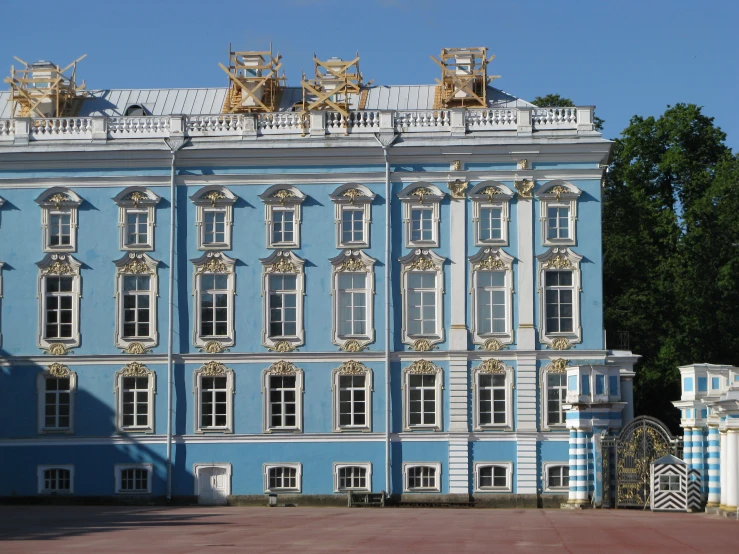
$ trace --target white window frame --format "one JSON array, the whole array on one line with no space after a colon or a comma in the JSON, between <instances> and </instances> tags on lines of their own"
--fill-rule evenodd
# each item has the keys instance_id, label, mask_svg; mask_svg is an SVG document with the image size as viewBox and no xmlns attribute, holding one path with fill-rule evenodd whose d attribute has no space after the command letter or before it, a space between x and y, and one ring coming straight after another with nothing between
<instances>
[{"instance_id":1,"label":"white window frame","mask_svg":"<svg viewBox=\"0 0 739 554\"><path fill-rule=\"evenodd\" d=\"M78 209L83 201L75 192L67 188L61 187L52 187L44 192L35 199L36 203L41 207L42 223L42 252L76 252L77 246ZM70 245L56 245L52 246L50 243L51 233L51 216L56 213L69 213L70 217Z\"/></svg>"},{"instance_id":2,"label":"white window frame","mask_svg":"<svg viewBox=\"0 0 739 554\"><path fill-rule=\"evenodd\" d=\"M422 493L431 492L441 492L441 462L403 462L402 466L403 478L403 493L414 493L418 492ZM427 488L409 488L409 470L412 468L421 468L423 467L431 468L435 469L435 486Z\"/></svg>"},{"instance_id":3,"label":"white window frame","mask_svg":"<svg viewBox=\"0 0 739 554\"><path fill-rule=\"evenodd\" d=\"M263 266L262 281L263 313L262 345L271 350L281 352L288 352L303 344L305 340L304 320L303 316L305 289L304 260L300 258L291 251L287 250L275 250L269 257L260 259ZM296 335L274 337L270 336L270 314L271 276L280 274L294 275L296 279Z\"/></svg>"},{"instance_id":4,"label":"white window frame","mask_svg":"<svg viewBox=\"0 0 739 554\"><path fill-rule=\"evenodd\" d=\"M337 368L332 370L331 381L331 385L333 401L333 426L334 432L371 432L372 428L372 410L373 382L373 371L360 362L349 360ZM358 425L342 426L340 422L340 378L343 376L361 376L362 374L365 378L365 383L364 387L365 395L365 425Z\"/></svg>"},{"instance_id":5,"label":"white window frame","mask_svg":"<svg viewBox=\"0 0 739 554\"><path fill-rule=\"evenodd\" d=\"M335 208L336 248L349 248L353 249L370 247L371 204L376 196L366 186L354 183L339 186L330 196ZM345 210L361 211L363 224L362 230L363 240L359 241L343 242L343 215Z\"/></svg>"},{"instance_id":6,"label":"white window frame","mask_svg":"<svg viewBox=\"0 0 739 554\"><path fill-rule=\"evenodd\" d=\"M39 268L38 289L38 300L39 310L37 343L39 347L49 351L60 349L64 351L71 347L80 346L80 314L81 292L81 278L80 271L81 263L68 254L48 253L41 261L36 264ZM46 291L47 277L72 277L72 336L67 338L46 337L46 314L47 300Z\"/></svg>"},{"instance_id":7,"label":"white window frame","mask_svg":"<svg viewBox=\"0 0 739 554\"><path fill-rule=\"evenodd\" d=\"M197 249L209 251L220 250L230 250L232 246L233 214L233 206L238 197L225 187L218 185L209 185L198 190L190 199L196 207ZM205 243L205 215L206 211L217 211L225 213L225 234L223 243Z\"/></svg>"},{"instance_id":8,"label":"white window frame","mask_svg":"<svg viewBox=\"0 0 739 554\"><path fill-rule=\"evenodd\" d=\"M659 475L658 484L658 490L661 492L671 492L680 491L682 486L682 476L677 473L664 473ZM666 481L667 486L663 488L663 482ZM677 487L673 487L674 484Z\"/></svg>"},{"instance_id":9,"label":"white window frame","mask_svg":"<svg viewBox=\"0 0 739 554\"><path fill-rule=\"evenodd\" d=\"M582 257L568 248L550 247L545 253L536 257L539 262L538 272L539 314L539 339L541 343L550 347L554 347L556 342L565 341L565 347L569 347L566 343L573 344L582 342L582 333L580 312L581 280L581 273L580 264ZM572 292L573 328L572 332L549 332L546 327L546 271L572 271Z\"/></svg>"},{"instance_id":10,"label":"white window frame","mask_svg":"<svg viewBox=\"0 0 739 554\"><path fill-rule=\"evenodd\" d=\"M419 351L428 350L431 346L444 341L444 308L443 304L444 286L444 266L445 258L440 257L433 251L422 249L417 249L399 259L402 273L401 289L402 303L402 341ZM436 326L435 333L420 335L409 335L410 299L408 277L412 272L436 272L436 278Z\"/></svg>"},{"instance_id":11,"label":"white window frame","mask_svg":"<svg viewBox=\"0 0 739 554\"><path fill-rule=\"evenodd\" d=\"M131 362L114 374L115 389L116 430L123 433L155 433L155 412L156 374L146 366L138 362ZM124 378L141 378L143 377L147 378L147 386L146 390L147 398L147 424L143 426L135 425L124 425L123 420L124 415L123 404L123 382Z\"/></svg>"},{"instance_id":12,"label":"white window frame","mask_svg":"<svg viewBox=\"0 0 739 554\"><path fill-rule=\"evenodd\" d=\"M300 248L301 242L302 203L306 200L307 196L294 186L279 184L270 187L263 193L259 197L265 205L266 241L266 247L279 249L288 248ZM273 242L273 230L274 214L275 210L288 211L293 211L293 241L279 242Z\"/></svg>"},{"instance_id":13,"label":"white window frame","mask_svg":"<svg viewBox=\"0 0 739 554\"><path fill-rule=\"evenodd\" d=\"M214 361L209 361L193 372L194 413L195 417L194 428L194 433L199 434L224 433L226 434L233 433L234 410L233 399L235 391L235 377L233 369L227 368L224 364ZM215 377L226 377L226 425L219 427L202 427L202 404L201 400L202 382L202 378L212 378Z\"/></svg>"},{"instance_id":14,"label":"white window frame","mask_svg":"<svg viewBox=\"0 0 739 554\"><path fill-rule=\"evenodd\" d=\"M509 236L510 208L510 202L514 196L513 192L508 186L496 181L483 181L472 188L469 194L472 205L472 217L474 233L474 245L479 246L508 246ZM481 213L483 208L497 208L501 210L501 239L482 239L481 225L482 227Z\"/></svg>"},{"instance_id":15,"label":"white window frame","mask_svg":"<svg viewBox=\"0 0 739 554\"><path fill-rule=\"evenodd\" d=\"M375 259L358 250L344 250L337 256L329 260L332 266L332 339L334 344L347 351L360 351L375 340L374 317L374 300L375 288L374 269ZM364 291L365 295L365 325L366 333L346 336L340 334L340 310L339 287L340 275L345 272L366 274Z\"/></svg>"},{"instance_id":16,"label":"white window frame","mask_svg":"<svg viewBox=\"0 0 739 554\"><path fill-rule=\"evenodd\" d=\"M495 462L497 461L486 462L480 461L482 462L474 462L473 466L474 476L474 492L479 493L512 493L513 471L513 463L509 461L507 462ZM506 485L503 487L483 487L480 483L480 470L488 467L497 467L504 468L506 472Z\"/></svg>"},{"instance_id":17,"label":"white window frame","mask_svg":"<svg viewBox=\"0 0 739 554\"><path fill-rule=\"evenodd\" d=\"M443 427L442 395L444 374L441 368L426 360L416 360L402 370L403 412L403 427L404 431L442 431ZM435 389L435 424L410 424L410 375L435 375L434 387Z\"/></svg>"},{"instance_id":18,"label":"white window frame","mask_svg":"<svg viewBox=\"0 0 739 554\"><path fill-rule=\"evenodd\" d=\"M149 251L154 250L155 244L154 235L156 208L161 198L145 187L132 186L125 189L113 198L119 209L119 223L120 235L119 246L121 250L134 251ZM147 239L146 243L128 244L128 224L127 219L129 213L143 213L147 214L147 221L146 225Z\"/></svg>"},{"instance_id":19,"label":"white window frame","mask_svg":"<svg viewBox=\"0 0 739 554\"><path fill-rule=\"evenodd\" d=\"M116 269L115 288L114 293L116 300L116 320L114 340L117 348L128 350L137 344L143 346L144 350L154 347L158 344L158 316L157 312L158 288L158 275L157 270L159 262L151 258L147 253L130 252L114 262ZM150 278L149 299L149 335L129 338L124 336L125 314L125 296L124 279L128 276L146 276Z\"/></svg>"},{"instance_id":20,"label":"white window frame","mask_svg":"<svg viewBox=\"0 0 739 554\"><path fill-rule=\"evenodd\" d=\"M542 462L542 480L543 478L542 488L543 492L560 493L564 493L569 491L569 486L553 487L549 487L549 473L552 468L559 467L566 467L569 473L569 462ZM571 479L570 475L567 479Z\"/></svg>"},{"instance_id":21,"label":"white window frame","mask_svg":"<svg viewBox=\"0 0 739 554\"><path fill-rule=\"evenodd\" d=\"M42 495L67 495L74 494L75 466L70 464L46 464L46 465L37 465L37 494ZM50 490L45 488L45 471L54 469L59 470L65 470L70 472L70 489L61 491L57 490Z\"/></svg>"},{"instance_id":22,"label":"white window frame","mask_svg":"<svg viewBox=\"0 0 739 554\"><path fill-rule=\"evenodd\" d=\"M539 199L542 240L543 245L548 246L573 245L577 244L576 236L577 220L577 213L578 199L583 192L574 185L566 181L560 180L555 180L548 182L540 187L536 194ZM569 209L568 220L569 225L568 238L548 238L548 207L566 207Z\"/></svg>"},{"instance_id":23,"label":"white window frame","mask_svg":"<svg viewBox=\"0 0 739 554\"><path fill-rule=\"evenodd\" d=\"M298 368L293 364L286 361L282 360L272 364L271 366L263 370L262 375L263 415L263 433L303 433L303 405L304 383L304 373L302 369ZM272 427L271 422L272 411L271 406L270 391L271 377L276 377L295 376L295 413L296 425L293 427Z\"/></svg>"},{"instance_id":24,"label":"white window frame","mask_svg":"<svg viewBox=\"0 0 739 554\"><path fill-rule=\"evenodd\" d=\"M77 388L77 373L72 371L65 365L58 363L52 363L43 371L37 374L37 430L38 434L73 434L75 427L75 400ZM45 419L46 381L52 378L69 378L69 426L65 428L60 428L46 427Z\"/></svg>"},{"instance_id":25,"label":"white window frame","mask_svg":"<svg viewBox=\"0 0 739 554\"><path fill-rule=\"evenodd\" d=\"M234 308L235 300L235 265L236 261L221 252L207 251L199 258L191 260L194 266L193 281L193 310L194 314L193 345L209 352L220 352L225 347L233 346L235 342ZM201 334L202 313L201 308L201 296L203 292L202 275L223 275L227 275L227 334L223 336L206 336Z\"/></svg>"},{"instance_id":26,"label":"white window frame","mask_svg":"<svg viewBox=\"0 0 739 554\"><path fill-rule=\"evenodd\" d=\"M563 415L563 419L562 423L552 423L549 421L548 408L548 374L564 375L565 379L561 401L561 406L567 404L566 395L567 397L567 375L566 366L567 362L563 359L555 360L541 368L539 378L540 383L541 413L542 430L566 430L566 411L562 409Z\"/></svg>"},{"instance_id":27,"label":"white window frame","mask_svg":"<svg viewBox=\"0 0 739 554\"><path fill-rule=\"evenodd\" d=\"M264 490L265 493L275 492L280 493L302 493L302 463L296 462L283 462L281 463L267 463L263 464ZM278 468L279 467L288 468L296 470L296 488L280 488L272 489L269 485L269 471L274 468Z\"/></svg>"},{"instance_id":28,"label":"white window frame","mask_svg":"<svg viewBox=\"0 0 739 554\"><path fill-rule=\"evenodd\" d=\"M499 248L483 247L474 255L469 257L471 281L470 285L471 305L471 321L470 328L473 345L484 345L487 341L494 339L502 345L508 345L514 343L513 312L513 295L514 291L513 270L513 264L514 258ZM505 332L481 333L478 324L478 278L481 271L504 272L505 320Z\"/></svg>"},{"instance_id":29,"label":"white window frame","mask_svg":"<svg viewBox=\"0 0 739 554\"><path fill-rule=\"evenodd\" d=\"M115 464L114 467L115 489L115 494L126 495L137 495L152 494L153 468L153 464L149 463L126 463L124 464ZM146 491L126 491L122 490L122 474L124 470L138 469L147 471L147 487Z\"/></svg>"},{"instance_id":30,"label":"white window frame","mask_svg":"<svg viewBox=\"0 0 739 554\"><path fill-rule=\"evenodd\" d=\"M472 373L474 392L473 399L474 403L473 422L475 431L492 430L512 430L513 426L513 396L514 380L513 369L499 360L491 358L483 361L482 363L472 369ZM480 404L481 400L480 393L480 375L504 375L505 403L505 417L506 421L503 423L490 423L482 424L480 414Z\"/></svg>"},{"instance_id":31,"label":"white window frame","mask_svg":"<svg viewBox=\"0 0 739 554\"><path fill-rule=\"evenodd\" d=\"M439 229L440 221L440 204L445 195L438 187L424 182L418 182L410 185L403 189L398 195L403 207L403 219L404 225L405 247L410 248L418 247L423 248L429 248L438 247L440 243ZM430 209L432 213L432 239L414 241L411 234L412 228L412 211L414 207L421 207Z\"/></svg>"},{"instance_id":32,"label":"white window frame","mask_svg":"<svg viewBox=\"0 0 739 554\"><path fill-rule=\"evenodd\" d=\"M351 463L349 462L333 462L334 488L334 492L338 493L351 492L368 492L372 491L372 464L368 462ZM356 467L364 469L366 472L366 486L362 488L341 488L339 485L339 470L351 467Z\"/></svg>"}]
</instances>

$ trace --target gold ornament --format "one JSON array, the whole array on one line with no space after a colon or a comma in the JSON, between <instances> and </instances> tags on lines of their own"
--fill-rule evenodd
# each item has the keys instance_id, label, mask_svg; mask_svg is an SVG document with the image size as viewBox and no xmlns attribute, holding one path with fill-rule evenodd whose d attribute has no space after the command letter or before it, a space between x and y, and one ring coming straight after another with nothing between
<instances>
[{"instance_id":1,"label":"gold ornament","mask_svg":"<svg viewBox=\"0 0 739 554\"><path fill-rule=\"evenodd\" d=\"M494 338L486 340L481 348L487 351L498 351L506 347L500 342L500 341Z\"/></svg>"},{"instance_id":2,"label":"gold ornament","mask_svg":"<svg viewBox=\"0 0 739 554\"><path fill-rule=\"evenodd\" d=\"M411 270L429 270L433 269L436 270L437 268L433 261L430 257L418 257L410 264L406 267L406 271Z\"/></svg>"},{"instance_id":3,"label":"gold ornament","mask_svg":"<svg viewBox=\"0 0 739 554\"><path fill-rule=\"evenodd\" d=\"M218 341L207 341L203 348L198 349L202 352L214 354L220 353L224 352L228 350Z\"/></svg>"},{"instance_id":4,"label":"gold ornament","mask_svg":"<svg viewBox=\"0 0 739 554\"><path fill-rule=\"evenodd\" d=\"M433 195L433 192L429 189L425 187L418 187L411 192L411 195L420 197L419 198L419 203L423 203L424 201L425 196L429 195Z\"/></svg>"},{"instance_id":5,"label":"gold ornament","mask_svg":"<svg viewBox=\"0 0 739 554\"><path fill-rule=\"evenodd\" d=\"M566 194L571 192L566 186L562 185L557 185L551 188L547 192L555 194L557 201L561 200L560 199L560 195L562 194Z\"/></svg>"},{"instance_id":6,"label":"gold ornament","mask_svg":"<svg viewBox=\"0 0 739 554\"><path fill-rule=\"evenodd\" d=\"M345 362L338 368L338 373L341 375L364 375L369 371L362 363L352 360Z\"/></svg>"},{"instance_id":7,"label":"gold ornament","mask_svg":"<svg viewBox=\"0 0 739 554\"><path fill-rule=\"evenodd\" d=\"M364 196L364 195L361 190L354 188L350 188L343 192L342 196L350 199L350 203L353 205L357 197Z\"/></svg>"},{"instance_id":8,"label":"gold ornament","mask_svg":"<svg viewBox=\"0 0 739 554\"><path fill-rule=\"evenodd\" d=\"M554 339L551 344L552 349L557 350L566 350L571 349L573 345L568 339L563 337L559 337Z\"/></svg>"},{"instance_id":9,"label":"gold ornament","mask_svg":"<svg viewBox=\"0 0 739 554\"><path fill-rule=\"evenodd\" d=\"M451 164L451 171L461 171L462 169L462 164L460 160L453 160Z\"/></svg>"},{"instance_id":10,"label":"gold ornament","mask_svg":"<svg viewBox=\"0 0 739 554\"><path fill-rule=\"evenodd\" d=\"M269 375L282 376L289 376L296 375L298 369L291 363L283 360L273 363L268 370Z\"/></svg>"},{"instance_id":11,"label":"gold ornament","mask_svg":"<svg viewBox=\"0 0 739 554\"><path fill-rule=\"evenodd\" d=\"M412 348L416 351L421 351L419 352L428 351L432 350L432 346L427 339L418 339L413 343Z\"/></svg>"},{"instance_id":12,"label":"gold ornament","mask_svg":"<svg viewBox=\"0 0 739 554\"><path fill-rule=\"evenodd\" d=\"M533 180L523 179L521 180L515 180L514 183L515 187L522 198L527 199L532 198L532 192L534 185Z\"/></svg>"},{"instance_id":13,"label":"gold ornament","mask_svg":"<svg viewBox=\"0 0 739 554\"><path fill-rule=\"evenodd\" d=\"M127 201L131 201L134 205L134 207L138 208L141 201L149 199L148 195L140 191L133 191L123 199Z\"/></svg>"},{"instance_id":14,"label":"gold ornament","mask_svg":"<svg viewBox=\"0 0 739 554\"><path fill-rule=\"evenodd\" d=\"M460 180L456 180L448 183L448 185L452 198L459 199L463 199L466 197L465 192L468 187L468 182Z\"/></svg>"},{"instance_id":15,"label":"gold ornament","mask_svg":"<svg viewBox=\"0 0 739 554\"><path fill-rule=\"evenodd\" d=\"M359 352L363 350L366 346L361 344L358 340L350 339L345 342L340 348L344 351L349 352Z\"/></svg>"},{"instance_id":16,"label":"gold ornament","mask_svg":"<svg viewBox=\"0 0 739 554\"><path fill-rule=\"evenodd\" d=\"M58 260L53 262L50 266L43 270L43 275L72 275L76 273L74 269L70 263L62 260Z\"/></svg>"},{"instance_id":17,"label":"gold ornament","mask_svg":"<svg viewBox=\"0 0 739 554\"><path fill-rule=\"evenodd\" d=\"M282 353L290 352L296 349L292 343L288 341L278 341L271 347L267 347L272 351Z\"/></svg>"},{"instance_id":18,"label":"gold ornament","mask_svg":"<svg viewBox=\"0 0 739 554\"><path fill-rule=\"evenodd\" d=\"M61 356L69 354L71 351L64 344L60 343L51 343L48 347L44 352L51 355Z\"/></svg>"},{"instance_id":19,"label":"gold ornament","mask_svg":"<svg viewBox=\"0 0 739 554\"><path fill-rule=\"evenodd\" d=\"M210 201L213 207L215 206L218 200L226 199L226 195L221 191L216 190L212 190L202 195L202 197Z\"/></svg>"},{"instance_id":20,"label":"gold ornament","mask_svg":"<svg viewBox=\"0 0 739 554\"><path fill-rule=\"evenodd\" d=\"M226 369L227 369L225 365L219 362L215 361L208 361L198 370L202 376L220 376L225 375Z\"/></svg>"},{"instance_id":21,"label":"gold ornament","mask_svg":"<svg viewBox=\"0 0 739 554\"><path fill-rule=\"evenodd\" d=\"M360 258L349 258L342 263L337 270L338 272L342 272L346 271L351 272L357 272L361 271L366 272L367 268Z\"/></svg>"},{"instance_id":22,"label":"gold ornament","mask_svg":"<svg viewBox=\"0 0 739 554\"><path fill-rule=\"evenodd\" d=\"M298 271L295 265L288 258L282 258L272 265L267 267L267 273L297 273Z\"/></svg>"},{"instance_id":23,"label":"gold ornament","mask_svg":"<svg viewBox=\"0 0 739 554\"><path fill-rule=\"evenodd\" d=\"M494 359L487 359L481 363L478 369L480 373L493 374L506 374L506 367L500 360Z\"/></svg>"},{"instance_id":24,"label":"gold ornament","mask_svg":"<svg viewBox=\"0 0 739 554\"><path fill-rule=\"evenodd\" d=\"M142 343L138 342L132 342L122 351L125 353L135 355L139 355L151 352L151 348L145 347Z\"/></svg>"},{"instance_id":25,"label":"gold ornament","mask_svg":"<svg viewBox=\"0 0 739 554\"><path fill-rule=\"evenodd\" d=\"M123 274L149 274L153 273L152 271L143 259L133 259L120 268L119 272Z\"/></svg>"},{"instance_id":26,"label":"gold ornament","mask_svg":"<svg viewBox=\"0 0 739 554\"><path fill-rule=\"evenodd\" d=\"M543 268L546 269L572 269L573 267L572 263L568 257L563 254L558 254L545 262Z\"/></svg>"},{"instance_id":27,"label":"gold ornament","mask_svg":"<svg viewBox=\"0 0 739 554\"><path fill-rule=\"evenodd\" d=\"M426 360L417 360L410 365L406 370L407 373L414 374L436 374L441 370L432 363Z\"/></svg>"},{"instance_id":28,"label":"gold ornament","mask_svg":"<svg viewBox=\"0 0 739 554\"><path fill-rule=\"evenodd\" d=\"M271 196L279 199L283 205L287 199L296 197L294 193L288 189L280 189Z\"/></svg>"},{"instance_id":29,"label":"gold ornament","mask_svg":"<svg viewBox=\"0 0 739 554\"><path fill-rule=\"evenodd\" d=\"M552 361L550 367L548 371L551 373L566 373L567 367L571 363L570 360L560 358Z\"/></svg>"},{"instance_id":30,"label":"gold ornament","mask_svg":"<svg viewBox=\"0 0 739 554\"><path fill-rule=\"evenodd\" d=\"M480 261L477 265L477 270L507 270L506 264L498 257L493 256L493 254L489 254L489 256Z\"/></svg>"},{"instance_id":31,"label":"gold ornament","mask_svg":"<svg viewBox=\"0 0 739 554\"><path fill-rule=\"evenodd\" d=\"M61 204L65 202L71 201L70 197L63 193L57 193L47 199L47 202L52 202L57 210L61 209Z\"/></svg>"},{"instance_id":32,"label":"gold ornament","mask_svg":"<svg viewBox=\"0 0 739 554\"><path fill-rule=\"evenodd\" d=\"M122 371L122 376L134 376L141 377L149 375L150 371L145 365L138 362L131 362L124 367Z\"/></svg>"},{"instance_id":33,"label":"gold ornament","mask_svg":"<svg viewBox=\"0 0 739 554\"><path fill-rule=\"evenodd\" d=\"M210 258L199 267L199 273L228 273L228 267L222 259L218 258Z\"/></svg>"},{"instance_id":34,"label":"gold ornament","mask_svg":"<svg viewBox=\"0 0 739 554\"><path fill-rule=\"evenodd\" d=\"M492 202L494 196L503 194L503 191L498 187L493 186L489 186L479 191L479 194L483 194L488 196L488 201Z\"/></svg>"},{"instance_id":35,"label":"gold ornament","mask_svg":"<svg viewBox=\"0 0 739 554\"><path fill-rule=\"evenodd\" d=\"M518 168L523 170L528 169L528 160L526 159L521 159L518 164Z\"/></svg>"},{"instance_id":36,"label":"gold ornament","mask_svg":"<svg viewBox=\"0 0 739 554\"><path fill-rule=\"evenodd\" d=\"M59 363L51 363L47 368L48 373L54 377L60 378L65 377L70 377L71 372L67 366Z\"/></svg>"}]
</instances>

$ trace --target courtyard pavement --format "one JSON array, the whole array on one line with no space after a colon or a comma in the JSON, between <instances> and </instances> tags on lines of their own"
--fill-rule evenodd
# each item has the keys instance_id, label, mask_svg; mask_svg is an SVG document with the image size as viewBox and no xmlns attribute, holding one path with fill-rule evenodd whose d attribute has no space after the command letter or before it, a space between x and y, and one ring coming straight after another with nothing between
<instances>
[{"instance_id":1,"label":"courtyard pavement","mask_svg":"<svg viewBox=\"0 0 739 554\"><path fill-rule=\"evenodd\" d=\"M739 522L701 514L644 512L627 510L567 511L554 510L309 508L187 507L0 506L0 550L3 554L36 552L117 553L129 552L176 553L269 552L442 552L603 553L610 552L679 554L684 552L739 553Z\"/></svg>"}]
</instances>

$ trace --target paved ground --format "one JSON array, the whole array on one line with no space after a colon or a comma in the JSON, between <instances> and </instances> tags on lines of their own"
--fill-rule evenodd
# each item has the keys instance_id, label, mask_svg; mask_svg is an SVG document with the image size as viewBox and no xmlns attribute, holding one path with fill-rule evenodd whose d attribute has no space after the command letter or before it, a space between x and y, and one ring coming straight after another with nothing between
<instances>
[{"instance_id":1,"label":"paved ground","mask_svg":"<svg viewBox=\"0 0 739 554\"><path fill-rule=\"evenodd\" d=\"M665 513L619 510L585 511L577 512L553 510L276 508L196 508L66 507L0 506L0 552L109 553L137 552L174 553L266 552L529 552L538 554L627 552L652 554L694 552L736 554L739 550L739 522L701 514Z\"/></svg>"}]
</instances>

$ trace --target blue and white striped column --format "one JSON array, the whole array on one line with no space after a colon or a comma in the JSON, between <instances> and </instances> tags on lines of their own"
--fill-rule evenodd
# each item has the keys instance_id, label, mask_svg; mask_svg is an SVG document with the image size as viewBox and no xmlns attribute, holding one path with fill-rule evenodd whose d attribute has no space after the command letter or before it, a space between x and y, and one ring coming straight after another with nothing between
<instances>
[{"instance_id":1,"label":"blue and white striped column","mask_svg":"<svg viewBox=\"0 0 739 554\"><path fill-rule=\"evenodd\" d=\"M693 456L692 445L692 429L689 427L685 427L683 434L683 459L689 467L689 470L692 466L692 460Z\"/></svg>"},{"instance_id":2,"label":"blue and white striped column","mask_svg":"<svg viewBox=\"0 0 739 554\"><path fill-rule=\"evenodd\" d=\"M582 505L587 504L588 486L587 439L587 435L585 431L577 429L570 429L569 452L569 464L570 468L569 483L569 492L568 503Z\"/></svg>"},{"instance_id":3,"label":"blue and white striped column","mask_svg":"<svg viewBox=\"0 0 739 554\"><path fill-rule=\"evenodd\" d=\"M719 507L721 496L720 483L720 440L718 426L708 426L707 449L707 480L708 488L707 507Z\"/></svg>"},{"instance_id":4,"label":"blue and white striped column","mask_svg":"<svg viewBox=\"0 0 739 554\"><path fill-rule=\"evenodd\" d=\"M702 427L695 427L692 431L692 468L700 473L701 479L702 494L706 496L708 490L705 468L704 432Z\"/></svg>"}]
</instances>

